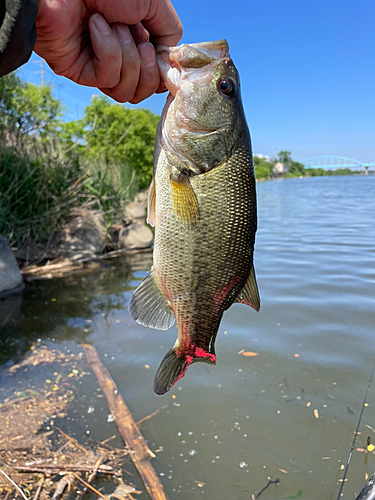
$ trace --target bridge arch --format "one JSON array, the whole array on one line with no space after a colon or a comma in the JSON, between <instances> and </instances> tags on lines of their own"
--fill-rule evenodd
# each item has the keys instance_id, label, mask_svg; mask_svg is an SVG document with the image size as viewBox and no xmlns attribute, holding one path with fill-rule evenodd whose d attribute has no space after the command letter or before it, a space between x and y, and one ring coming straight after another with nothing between
<instances>
[{"instance_id":1,"label":"bridge arch","mask_svg":"<svg viewBox=\"0 0 375 500\"><path fill-rule=\"evenodd\" d=\"M302 161L302 162L306 168L326 168L335 169L339 168L362 169L368 169L368 167L375 167L375 160L369 163L365 163L355 159L341 156L333 155L321 155L308 158Z\"/></svg>"}]
</instances>

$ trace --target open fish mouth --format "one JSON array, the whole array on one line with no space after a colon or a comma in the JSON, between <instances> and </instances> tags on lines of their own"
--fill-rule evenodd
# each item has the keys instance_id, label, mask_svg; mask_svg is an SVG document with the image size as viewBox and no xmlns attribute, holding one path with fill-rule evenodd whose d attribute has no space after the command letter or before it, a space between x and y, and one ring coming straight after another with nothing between
<instances>
[{"instance_id":1,"label":"open fish mouth","mask_svg":"<svg viewBox=\"0 0 375 500\"><path fill-rule=\"evenodd\" d=\"M210 82L214 71L218 64L225 59L229 59L229 49L227 41L224 39L219 41L198 43L186 45L186 44L176 47L170 47L163 45L158 46L156 49L158 66L163 80L167 88L174 97L180 88L182 82L187 81L197 86L201 86Z\"/></svg>"}]
</instances>

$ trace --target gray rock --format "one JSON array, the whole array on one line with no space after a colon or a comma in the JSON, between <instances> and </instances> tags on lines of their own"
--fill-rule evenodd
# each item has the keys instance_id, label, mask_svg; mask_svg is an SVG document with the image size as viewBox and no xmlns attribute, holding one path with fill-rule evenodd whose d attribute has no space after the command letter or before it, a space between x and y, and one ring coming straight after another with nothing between
<instances>
[{"instance_id":1,"label":"gray rock","mask_svg":"<svg viewBox=\"0 0 375 500\"><path fill-rule=\"evenodd\" d=\"M70 220L65 224L60 233L60 237L62 242L61 247L61 251L64 257L74 260L81 258L89 258L102 253L105 245L105 222L103 213L100 211L93 211L86 209L78 209L73 212Z\"/></svg>"},{"instance_id":2,"label":"gray rock","mask_svg":"<svg viewBox=\"0 0 375 500\"><path fill-rule=\"evenodd\" d=\"M2 296L5 295L5 292L16 292L20 291L24 288L23 279L18 267L16 259L11 248L8 240L4 237L0 235L0 292Z\"/></svg>"},{"instance_id":3,"label":"gray rock","mask_svg":"<svg viewBox=\"0 0 375 500\"><path fill-rule=\"evenodd\" d=\"M125 209L126 215L127 215L133 219L145 219L146 215L146 204L143 202L139 202L133 201L127 205Z\"/></svg>"},{"instance_id":4,"label":"gray rock","mask_svg":"<svg viewBox=\"0 0 375 500\"><path fill-rule=\"evenodd\" d=\"M133 222L127 226L123 228L119 235L118 242L118 248L147 248L151 246L153 242L153 236L152 232L149 227L139 222Z\"/></svg>"},{"instance_id":5,"label":"gray rock","mask_svg":"<svg viewBox=\"0 0 375 500\"><path fill-rule=\"evenodd\" d=\"M138 193L136 197L136 201L141 202L146 202L147 204L148 199L148 195L149 189L142 191Z\"/></svg>"}]
</instances>

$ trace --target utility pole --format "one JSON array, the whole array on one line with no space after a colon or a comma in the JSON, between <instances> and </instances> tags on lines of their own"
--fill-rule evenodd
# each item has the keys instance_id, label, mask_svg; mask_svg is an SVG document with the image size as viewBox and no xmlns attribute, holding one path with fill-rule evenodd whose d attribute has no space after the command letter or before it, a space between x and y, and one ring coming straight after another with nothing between
<instances>
[{"instance_id":1,"label":"utility pole","mask_svg":"<svg viewBox=\"0 0 375 500\"><path fill-rule=\"evenodd\" d=\"M41 57L39 60L40 61L33 61L34 64L40 64L40 71L38 71L32 72L35 74L41 74L42 86L46 85L45 84L45 76L44 61Z\"/></svg>"},{"instance_id":2,"label":"utility pole","mask_svg":"<svg viewBox=\"0 0 375 500\"><path fill-rule=\"evenodd\" d=\"M40 59L41 71L42 84L44 87L45 83L45 74L44 65L44 61L41 57Z\"/></svg>"}]
</instances>

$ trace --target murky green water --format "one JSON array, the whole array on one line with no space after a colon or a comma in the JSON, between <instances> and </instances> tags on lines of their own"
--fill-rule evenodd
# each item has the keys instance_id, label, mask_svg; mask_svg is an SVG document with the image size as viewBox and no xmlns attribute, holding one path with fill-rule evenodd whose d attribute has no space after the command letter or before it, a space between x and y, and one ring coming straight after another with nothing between
<instances>
[{"instance_id":1,"label":"murky green water","mask_svg":"<svg viewBox=\"0 0 375 500\"><path fill-rule=\"evenodd\" d=\"M196 498L246 500L267 485L267 477L280 479L279 487L271 486L262 494L261 499L282 499L302 491L302 499L336 499L343 466L346 462L363 401L365 390L375 358L375 177L330 177L258 183L259 228L256 245L255 262L262 303L261 313L243 305L234 305L225 313L216 343L217 367L200 364L191 367L185 377L164 397L156 397L152 390L153 376L165 352L173 345L176 335L175 327L165 332L144 329L129 318L127 307L133 290L144 276L151 263L151 254L137 254L106 263L102 267L64 278L29 282L22 299L15 297L0 302L1 331L0 350L2 397L11 394L17 384L36 386L31 373L20 379L6 377L6 368L27 354L31 344L38 339L71 352L79 352L79 343L86 341L93 343L119 387L136 420L167 404L160 413L142 424L142 431L152 449L164 448L153 462L170 499L186 500ZM75 402L76 423L65 422L78 437L84 433L101 440L115 433L114 424L107 421L108 411L98 392L94 376L86 376L81 382L82 398ZM375 455L355 451L344 490L344 498L352 499L363 486L365 475L375 473ZM365 447L367 436L375 437L375 421L375 381L370 388L356 447ZM259 353L256 357L245 357L238 353L242 350Z\"/></svg>"}]
</instances>

